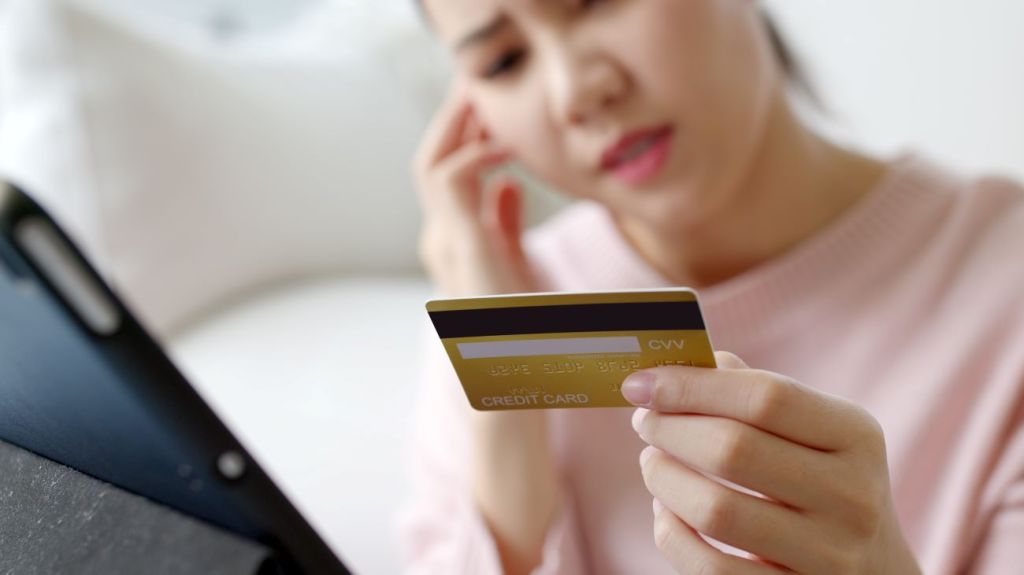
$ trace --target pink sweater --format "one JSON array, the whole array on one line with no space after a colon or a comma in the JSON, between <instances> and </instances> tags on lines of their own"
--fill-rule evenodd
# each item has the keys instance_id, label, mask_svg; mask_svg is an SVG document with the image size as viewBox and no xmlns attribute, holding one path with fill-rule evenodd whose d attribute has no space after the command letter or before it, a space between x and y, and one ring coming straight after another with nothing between
<instances>
[{"instance_id":1,"label":"pink sweater","mask_svg":"<svg viewBox=\"0 0 1024 575\"><path fill-rule=\"evenodd\" d=\"M885 428L893 493L902 527L926 575L1024 573L1024 189L1000 179L964 180L919 157L908 156L896 161L882 183L830 226L780 257L725 282L700 291L701 303L715 348L735 352L752 367L770 370L865 406ZM552 441L563 478L567 506L547 534L540 574L656 574L673 572L653 542L651 497L644 487L637 460L644 445L629 425L632 409L561 410L549 412ZM494 542L471 498L468 483L469 444L464 417L470 408L435 337L430 352L433 376L426 379L420 400L412 460L418 495L400 522L409 573L490 575L501 573ZM529 252L548 289L576 291L665 287L669 284L632 251L599 205L577 204L528 235Z\"/></svg>"}]
</instances>

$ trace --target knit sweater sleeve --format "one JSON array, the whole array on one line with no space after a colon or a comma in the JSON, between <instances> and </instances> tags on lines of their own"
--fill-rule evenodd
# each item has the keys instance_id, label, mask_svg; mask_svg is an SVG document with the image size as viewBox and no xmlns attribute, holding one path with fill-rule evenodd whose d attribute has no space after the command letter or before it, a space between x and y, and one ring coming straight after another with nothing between
<instances>
[{"instance_id":1,"label":"knit sweater sleeve","mask_svg":"<svg viewBox=\"0 0 1024 575\"><path fill-rule=\"evenodd\" d=\"M469 405L446 356L434 337L427 347L425 362L426 376L422 379L413 428L412 452L409 462L415 493L413 501L404 508L399 524L406 573L421 575L500 575L502 566L494 537L472 496L469 476L471 447L468 422ZM563 488L561 495L562 504L547 533L543 548L542 564L533 571L533 575L573 575L586 572L574 502L571 491Z\"/></svg>"},{"instance_id":2,"label":"knit sweater sleeve","mask_svg":"<svg viewBox=\"0 0 1024 575\"><path fill-rule=\"evenodd\" d=\"M1005 426L1005 440L999 455L988 476L988 481L982 495L981 513L983 518L979 540L964 571L972 575L992 575L1021 572L1024 567L1024 356L1018 355L1012 361L1015 368L1009 370L1014 374L1009 378L1015 391L1008 402L1011 415ZM1022 328L1016 331L1022 336L1015 339L1011 349L1024 349L1024 305L1019 309Z\"/></svg>"},{"instance_id":3,"label":"knit sweater sleeve","mask_svg":"<svg viewBox=\"0 0 1024 575\"><path fill-rule=\"evenodd\" d=\"M978 553L967 572L973 575L999 575L1019 572L1024 566L1024 477L1008 490L1003 501L990 522Z\"/></svg>"}]
</instances>

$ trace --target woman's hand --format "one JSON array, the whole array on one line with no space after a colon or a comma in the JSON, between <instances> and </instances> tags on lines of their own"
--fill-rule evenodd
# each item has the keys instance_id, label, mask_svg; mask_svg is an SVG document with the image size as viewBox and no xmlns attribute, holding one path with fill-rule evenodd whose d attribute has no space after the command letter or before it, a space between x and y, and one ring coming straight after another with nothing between
<instances>
[{"instance_id":1,"label":"woman's hand","mask_svg":"<svg viewBox=\"0 0 1024 575\"><path fill-rule=\"evenodd\" d=\"M421 144L413 166L425 219L420 245L421 257L435 284L449 297L489 294L537 291L522 248L522 187L508 179L499 179L486 186L481 182L485 172L509 160L509 153L495 144L478 121L463 91L455 86ZM495 539L505 574L529 573L542 560L542 545L559 505L559 480L548 439L545 411L470 412L472 448L472 494Z\"/></svg>"},{"instance_id":2,"label":"woman's hand","mask_svg":"<svg viewBox=\"0 0 1024 575\"><path fill-rule=\"evenodd\" d=\"M919 568L902 534L892 504L884 438L879 424L866 411L842 399L819 392L780 375L749 368L733 354L717 352L718 369L667 367L647 370L631 375L622 386L625 397L642 408L634 412L633 426L648 445L641 455L642 478L655 499L655 539L659 549L679 573L775 574L792 572L810 575L889 575L920 574ZM702 540L699 533L753 554L747 559L725 554ZM708 478L708 474L756 493L752 495Z\"/></svg>"},{"instance_id":3,"label":"woman's hand","mask_svg":"<svg viewBox=\"0 0 1024 575\"><path fill-rule=\"evenodd\" d=\"M459 296L536 291L522 247L522 187L509 178L500 178L485 186L481 179L488 170L510 160L509 152L494 143L475 115L461 87L455 86L446 102L436 116L417 153L413 167L425 220L420 242L420 256L435 283L446 296Z\"/></svg>"}]
</instances>

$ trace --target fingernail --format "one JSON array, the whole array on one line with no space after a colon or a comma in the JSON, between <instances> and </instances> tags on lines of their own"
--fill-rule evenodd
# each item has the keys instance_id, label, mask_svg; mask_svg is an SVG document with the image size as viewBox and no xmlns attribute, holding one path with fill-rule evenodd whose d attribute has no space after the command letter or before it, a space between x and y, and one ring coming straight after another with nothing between
<instances>
[{"instance_id":1,"label":"fingernail","mask_svg":"<svg viewBox=\"0 0 1024 575\"><path fill-rule=\"evenodd\" d=\"M643 406L647 406L650 402L652 398L655 376L648 372L641 371L630 375L623 383L621 389L621 393L627 400L636 405Z\"/></svg>"},{"instance_id":2,"label":"fingernail","mask_svg":"<svg viewBox=\"0 0 1024 575\"><path fill-rule=\"evenodd\" d=\"M632 428L639 433L641 423L648 413L650 413L649 410L643 408L639 408L634 411L631 420Z\"/></svg>"},{"instance_id":3,"label":"fingernail","mask_svg":"<svg viewBox=\"0 0 1024 575\"><path fill-rule=\"evenodd\" d=\"M641 467L645 464L648 459L653 455L656 448L652 446L647 446L640 452L639 460Z\"/></svg>"},{"instance_id":4,"label":"fingernail","mask_svg":"<svg viewBox=\"0 0 1024 575\"><path fill-rule=\"evenodd\" d=\"M657 517L664 508L664 505L656 497L652 503L652 508L654 516Z\"/></svg>"}]
</instances>

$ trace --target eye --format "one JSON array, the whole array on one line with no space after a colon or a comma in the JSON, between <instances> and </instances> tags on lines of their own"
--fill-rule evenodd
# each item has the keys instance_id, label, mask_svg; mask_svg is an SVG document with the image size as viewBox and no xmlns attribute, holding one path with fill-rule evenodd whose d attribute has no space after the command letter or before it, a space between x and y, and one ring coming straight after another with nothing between
<instances>
[{"instance_id":1,"label":"eye","mask_svg":"<svg viewBox=\"0 0 1024 575\"><path fill-rule=\"evenodd\" d=\"M525 57L525 51L521 49L506 51L492 61L484 70L482 76L488 79L493 79L513 72L521 63Z\"/></svg>"}]
</instances>

